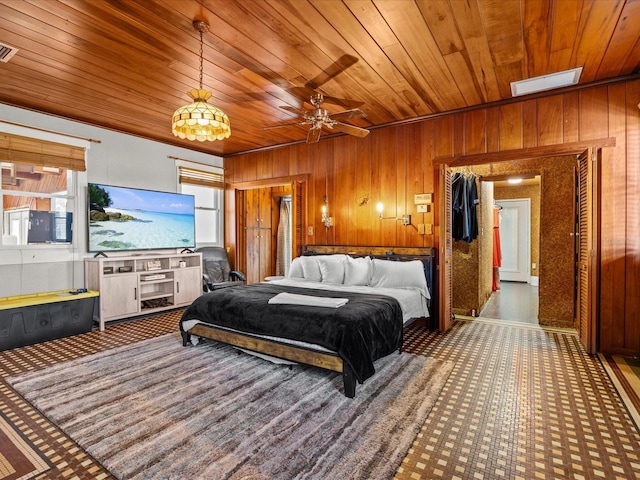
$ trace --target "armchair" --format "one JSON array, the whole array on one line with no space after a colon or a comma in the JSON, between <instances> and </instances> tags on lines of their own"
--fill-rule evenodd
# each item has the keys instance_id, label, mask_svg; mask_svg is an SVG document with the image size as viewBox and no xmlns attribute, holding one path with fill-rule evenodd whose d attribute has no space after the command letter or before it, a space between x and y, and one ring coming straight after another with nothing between
<instances>
[{"instance_id":1,"label":"armchair","mask_svg":"<svg viewBox=\"0 0 640 480\"><path fill-rule=\"evenodd\" d=\"M202 254L203 272L203 292L209 292L218 289L233 286L241 285L246 282L246 278L242 272L231 270L226 250L222 247L202 247L194 250Z\"/></svg>"}]
</instances>

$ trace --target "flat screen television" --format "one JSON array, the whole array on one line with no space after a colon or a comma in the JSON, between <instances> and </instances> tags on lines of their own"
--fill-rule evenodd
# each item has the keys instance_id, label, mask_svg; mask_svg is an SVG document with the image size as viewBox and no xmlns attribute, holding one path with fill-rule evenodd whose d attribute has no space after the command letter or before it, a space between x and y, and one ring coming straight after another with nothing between
<instances>
[{"instance_id":1,"label":"flat screen television","mask_svg":"<svg viewBox=\"0 0 640 480\"><path fill-rule=\"evenodd\" d=\"M195 200L193 195L189 195L106 185L89 182L88 189L88 252L101 252L195 248Z\"/></svg>"}]
</instances>

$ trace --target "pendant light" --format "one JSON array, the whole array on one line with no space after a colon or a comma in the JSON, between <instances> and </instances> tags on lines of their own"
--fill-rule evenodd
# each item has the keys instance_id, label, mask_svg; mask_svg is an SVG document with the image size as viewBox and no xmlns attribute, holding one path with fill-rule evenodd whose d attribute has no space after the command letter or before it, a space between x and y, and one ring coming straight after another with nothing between
<instances>
[{"instance_id":1,"label":"pendant light","mask_svg":"<svg viewBox=\"0 0 640 480\"><path fill-rule=\"evenodd\" d=\"M211 92L203 89L203 33L209 31L209 24L201 20L193 20L193 28L200 33L200 56L199 89L193 89L187 92L194 102L177 109L174 113L172 119L172 131L174 135L182 139L202 141L209 141L222 140L230 137L231 131L228 116L220 109L206 102L212 96Z\"/></svg>"}]
</instances>

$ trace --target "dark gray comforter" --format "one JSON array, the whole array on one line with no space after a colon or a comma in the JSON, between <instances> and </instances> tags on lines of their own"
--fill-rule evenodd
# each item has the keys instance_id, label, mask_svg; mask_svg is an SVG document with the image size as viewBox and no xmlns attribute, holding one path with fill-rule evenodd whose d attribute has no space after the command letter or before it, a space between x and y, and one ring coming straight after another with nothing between
<instances>
[{"instance_id":1,"label":"dark gray comforter","mask_svg":"<svg viewBox=\"0 0 640 480\"><path fill-rule=\"evenodd\" d=\"M311 289L260 283L226 288L207 293L195 300L182 316L179 330L183 331L182 322L195 319L210 324L222 326L249 333L272 336L313 343L335 351L351 367L357 380L361 383L375 373L373 361L401 348L403 336L403 321L401 307L395 299L386 296ZM349 298L348 304L338 308L316 307L293 305L273 305L268 303L269 299L282 292L323 297Z\"/></svg>"}]
</instances>

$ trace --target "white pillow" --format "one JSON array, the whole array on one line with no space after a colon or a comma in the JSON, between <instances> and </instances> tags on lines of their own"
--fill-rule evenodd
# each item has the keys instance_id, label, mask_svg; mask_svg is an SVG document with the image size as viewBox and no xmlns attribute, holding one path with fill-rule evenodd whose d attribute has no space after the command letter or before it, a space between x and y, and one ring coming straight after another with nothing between
<instances>
[{"instance_id":1,"label":"white pillow","mask_svg":"<svg viewBox=\"0 0 640 480\"><path fill-rule=\"evenodd\" d=\"M405 288L416 287L424 290L428 289L425 276L423 263L418 260L410 261L406 262L376 259L373 259L373 270L370 285L372 287L395 288Z\"/></svg>"},{"instance_id":2,"label":"white pillow","mask_svg":"<svg viewBox=\"0 0 640 480\"><path fill-rule=\"evenodd\" d=\"M344 259L318 257L318 262L321 273L323 283L338 284L342 284L345 276L345 263Z\"/></svg>"},{"instance_id":3,"label":"white pillow","mask_svg":"<svg viewBox=\"0 0 640 480\"><path fill-rule=\"evenodd\" d=\"M358 258L346 257L345 270L344 285L357 285L368 286L371 276L371 261L370 257L362 257Z\"/></svg>"},{"instance_id":4,"label":"white pillow","mask_svg":"<svg viewBox=\"0 0 640 480\"><path fill-rule=\"evenodd\" d=\"M305 256L299 257L301 260L301 264L304 277L305 280L317 282L321 282L322 277L319 265L318 258L314 256Z\"/></svg>"},{"instance_id":5,"label":"white pillow","mask_svg":"<svg viewBox=\"0 0 640 480\"><path fill-rule=\"evenodd\" d=\"M320 260L335 261L344 262L347 256L346 254L331 254L327 255L317 255L316 258Z\"/></svg>"},{"instance_id":6,"label":"white pillow","mask_svg":"<svg viewBox=\"0 0 640 480\"><path fill-rule=\"evenodd\" d=\"M302 263L300 257L295 257L292 261L290 265L289 271L286 278L304 278L304 274L302 268Z\"/></svg>"}]
</instances>

